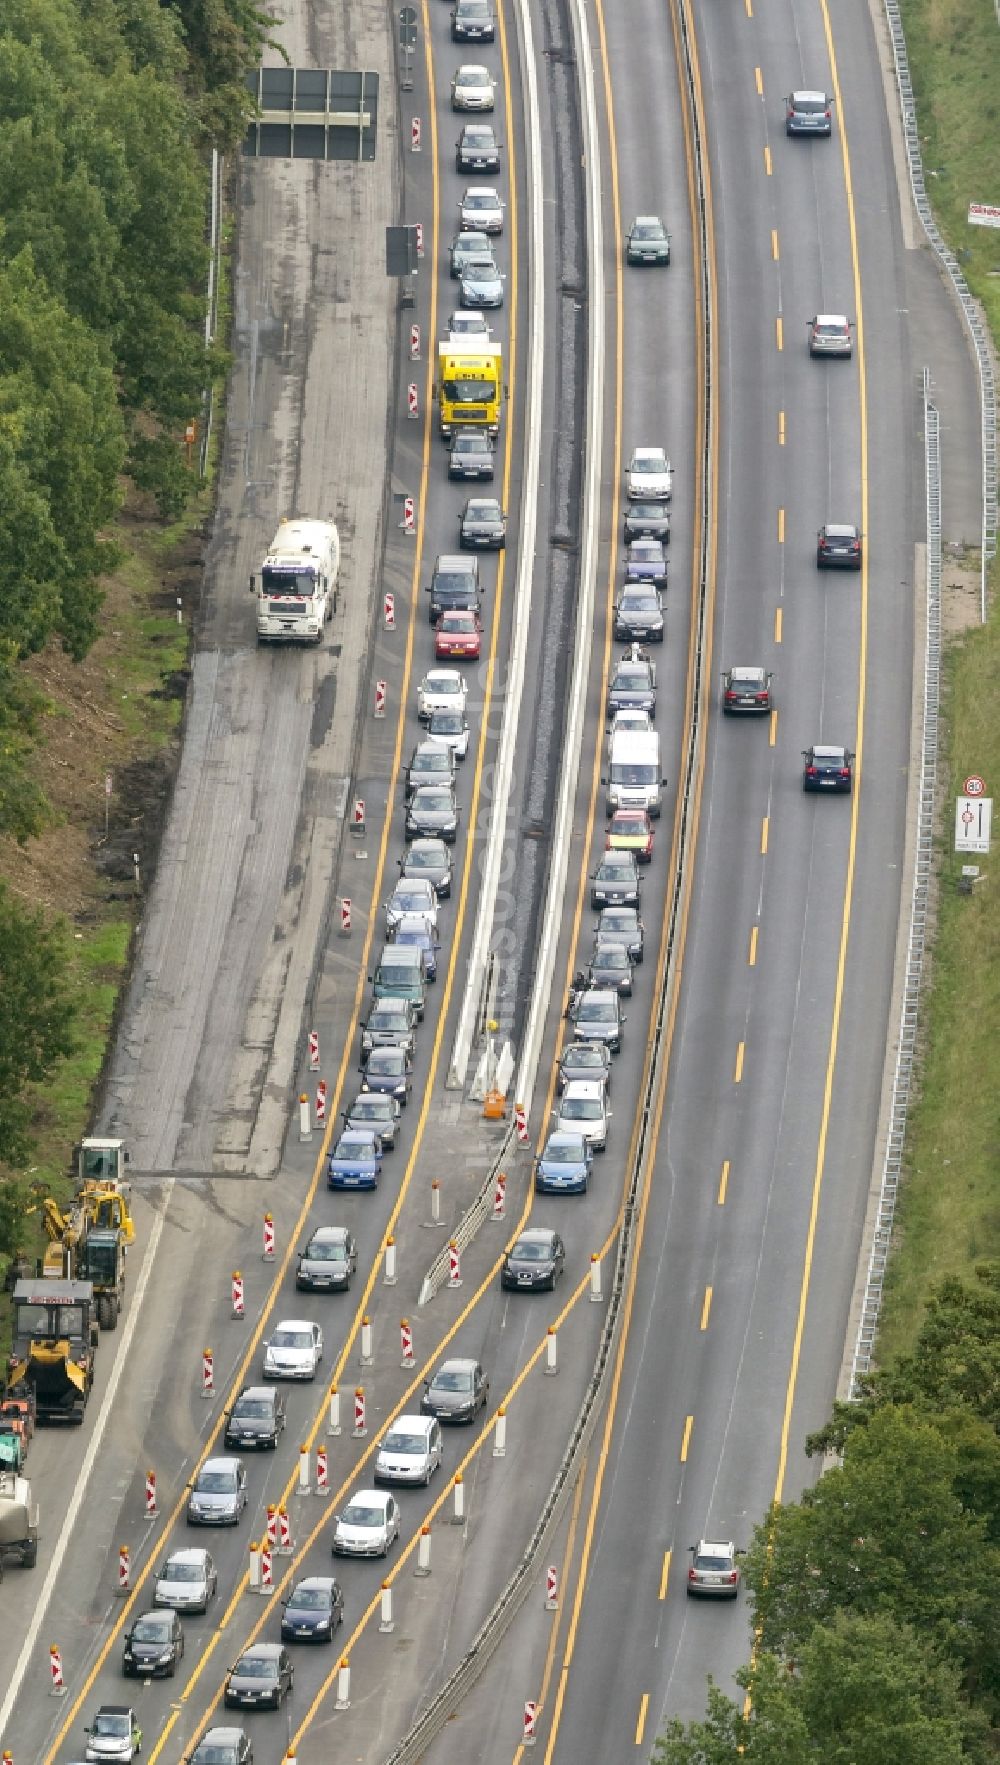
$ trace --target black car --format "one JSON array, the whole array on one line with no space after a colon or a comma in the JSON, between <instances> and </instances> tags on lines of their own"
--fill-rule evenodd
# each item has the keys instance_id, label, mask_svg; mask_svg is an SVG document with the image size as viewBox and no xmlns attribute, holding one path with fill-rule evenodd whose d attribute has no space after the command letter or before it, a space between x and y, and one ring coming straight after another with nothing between
<instances>
[{"instance_id":1,"label":"black car","mask_svg":"<svg viewBox=\"0 0 1000 1765\"><path fill-rule=\"evenodd\" d=\"M616 639L627 642L640 641L664 642L664 624L662 595L656 587L643 584L629 584L622 589L615 607L614 632Z\"/></svg>"},{"instance_id":2,"label":"black car","mask_svg":"<svg viewBox=\"0 0 1000 1765\"><path fill-rule=\"evenodd\" d=\"M423 785L416 790L407 806L404 828L404 837L409 840L421 837L438 837L450 844L456 843L458 827L458 810L453 788Z\"/></svg>"},{"instance_id":3,"label":"black car","mask_svg":"<svg viewBox=\"0 0 1000 1765\"><path fill-rule=\"evenodd\" d=\"M468 559L457 554L439 556L435 563L431 580L426 589L429 597L428 620L435 626L443 612L456 610L480 612L481 599L478 559Z\"/></svg>"},{"instance_id":4,"label":"black car","mask_svg":"<svg viewBox=\"0 0 1000 1765\"><path fill-rule=\"evenodd\" d=\"M492 481L495 473L495 456L493 444L487 432L481 429L463 427L454 429L449 450L449 478Z\"/></svg>"},{"instance_id":5,"label":"black car","mask_svg":"<svg viewBox=\"0 0 1000 1765\"><path fill-rule=\"evenodd\" d=\"M226 1448L247 1447L261 1447L274 1450L286 1422L284 1397L276 1388L262 1387L247 1387L240 1395L227 1417L224 1441Z\"/></svg>"},{"instance_id":6,"label":"black car","mask_svg":"<svg viewBox=\"0 0 1000 1765\"><path fill-rule=\"evenodd\" d=\"M281 1624L281 1641L332 1641L336 1629L343 1621L344 1602L342 1589L336 1578L328 1576L310 1576L298 1582L283 1605Z\"/></svg>"},{"instance_id":7,"label":"black car","mask_svg":"<svg viewBox=\"0 0 1000 1765\"><path fill-rule=\"evenodd\" d=\"M611 1052L607 1045L598 1041L572 1041L565 1046L559 1064L557 1079L560 1092L571 1082L582 1080L586 1081L603 1080L606 1087L610 1092L611 1068Z\"/></svg>"},{"instance_id":8,"label":"black car","mask_svg":"<svg viewBox=\"0 0 1000 1765\"><path fill-rule=\"evenodd\" d=\"M489 1399L489 1381L480 1363L474 1359L457 1358L444 1361L431 1380L426 1381L420 1407L423 1414L434 1416L442 1422L473 1422L480 1409L486 1409Z\"/></svg>"},{"instance_id":9,"label":"black car","mask_svg":"<svg viewBox=\"0 0 1000 1765\"><path fill-rule=\"evenodd\" d=\"M771 673L760 666L732 666L723 673L722 708L725 714L766 715L772 710Z\"/></svg>"},{"instance_id":10,"label":"black car","mask_svg":"<svg viewBox=\"0 0 1000 1765\"><path fill-rule=\"evenodd\" d=\"M803 135L829 137L832 132L832 99L822 91L801 90L789 94L786 100L786 112L785 127L787 136Z\"/></svg>"},{"instance_id":11,"label":"black car","mask_svg":"<svg viewBox=\"0 0 1000 1765\"><path fill-rule=\"evenodd\" d=\"M494 498L469 498L466 503L460 518L460 544L465 549L486 549L499 550L505 546L506 526L506 517L500 502Z\"/></svg>"},{"instance_id":12,"label":"black car","mask_svg":"<svg viewBox=\"0 0 1000 1765\"><path fill-rule=\"evenodd\" d=\"M383 999L373 1003L362 1026L361 1048L363 1062L373 1048L390 1047L401 1049L412 1059L415 1045L416 1014L409 1002L403 1000Z\"/></svg>"},{"instance_id":13,"label":"black car","mask_svg":"<svg viewBox=\"0 0 1000 1765\"><path fill-rule=\"evenodd\" d=\"M173 1676L184 1651L184 1630L177 1612L170 1610L155 1610L143 1614L132 1621L125 1632L122 1665L123 1675L148 1677Z\"/></svg>"},{"instance_id":14,"label":"black car","mask_svg":"<svg viewBox=\"0 0 1000 1765\"><path fill-rule=\"evenodd\" d=\"M619 663L609 686L607 709L608 718L613 717L617 710L645 709L651 716L655 715L656 701L656 678L654 666L646 657L644 652L638 654L638 645L633 645L631 649Z\"/></svg>"},{"instance_id":15,"label":"black car","mask_svg":"<svg viewBox=\"0 0 1000 1765\"><path fill-rule=\"evenodd\" d=\"M842 746L815 745L804 751L803 790L809 790L851 792L853 780L853 753Z\"/></svg>"},{"instance_id":16,"label":"black car","mask_svg":"<svg viewBox=\"0 0 1000 1765\"><path fill-rule=\"evenodd\" d=\"M305 1247L299 1254L295 1284L299 1291L346 1291L357 1268L357 1247L353 1236L345 1227L325 1226L316 1229Z\"/></svg>"},{"instance_id":17,"label":"black car","mask_svg":"<svg viewBox=\"0 0 1000 1765\"><path fill-rule=\"evenodd\" d=\"M653 499L637 499L626 504L624 519L624 538L627 543L639 538L655 538L666 546L670 540L670 514L666 503Z\"/></svg>"},{"instance_id":18,"label":"black car","mask_svg":"<svg viewBox=\"0 0 1000 1765\"><path fill-rule=\"evenodd\" d=\"M500 163L500 151L492 125L477 122L468 124L463 129L456 145L456 168L459 172L497 170Z\"/></svg>"},{"instance_id":19,"label":"black car","mask_svg":"<svg viewBox=\"0 0 1000 1765\"><path fill-rule=\"evenodd\" d=\"M600 912L595 935L603 941L623 944L634 964L641 964L644 957L644 925L635 907L609 906Z\"/></svg>"},{"instance_id":20,"label":"black car","mask_svg":"<svg viewBox=\"0 0 1000 1765\"><path fill-rule=\"evenodd\" d=\"M487 0L457 0L451 11L451 35L453 41L495 41L495 16Z\"/></svg>"},{"instance_id":21,"label":"black car","mask_svg":"<svg viewBox=\"0 0 1000 1765\"><path fill-rule=\"evenodd\" d=\"M271 1707L277 1710L292 1688L294 1672L287 1650L279 1644L258 1643L245 1650L227 1676L224 1692L225 1707Z\"/></svg>"},{"instance_id":22,"label":"black car","mask_svg":"<svg viewBox=\"0 0 1000 1765\"><path fill-rule=\"evenodd\" d=\"M447 898L451 895L453 874L453 858L444 839L435 836L413 839L401 864L401 875L407 878L424 877L430 882L438 898Z\"/></svg>"},{"instance_id":23,"label":"black car","mask_svg":"<svg viewBox=\"0 0 1000 1765\"><path fill-rule=\"evenodd\" d=\"M631 996L633 990L632 967L627 950L622 944L597 938L591 955L586 974L587 987L602 988L613 988L623 996Z\"/></svg>"},{"instance_id":24,"label":"black car","mask_svg":"<svg viewBox=\"0 0 1000 1765\"><path fill-rule=\"evenodd\" d=\"M427 738L415 746L405 773L405 800L408 801L417 787L423 784L451 784L455 775L455 760L451 748Z\"/></svg>"},{"instance_id":25,"label":"black car","mask_svg":"<svg viewBox=\"0 0 1000 1765\"><path fill-rule=\"evenodd\" d=\"M504 1257L501 1267L501 1286L506 1289L519 1290L555 1289L556 1281L564 1273L565 1249L560 1235L549 1228L532 1227L524 1230Z\"/></svg>"},{"instance_id":26,"label":"black car","mask_svg":"<svg viewBox=\"0 0 1000 1765\"><path fill-rule=\"evenodd\" d=\"M598 908L613 905L623 905L638 908L640 884L636 860L632 851L613 851L603 853L598 867L591 879L591 907Z\"/></svg>"},{"instance_id":27,"label":"black car","mask_svg":"<svg viewBox=\"0 0 1000 1765\"><path fill-rule=\"evenodd\" d=\"M187 1757L186 1765L253 1765L253 1747L243 1728L216 1725L207 1731L191 1755Z\"/></svg>"},{"instance_id":28,"label":"black car","mask_svg":"<svg viewBox=\"0 0 1000 1765\"><path fill-rule=\"evenodd\" d=\"M395 1098L405 1107L412 1088L412 1053L397 1047L384 1045L374 1047L369 1051L360 1068L363 1088L373 1092L380 1092Z\"/></svg>"},{"instance_id":29,"label":"black car","mask_svg":"<svg viewBox=\"0 0 1000 1765\"><path fill-rule=\"evenodd\" d=\"M862 564L862 536L859 528L853 525L827 523L817 533L817 551L816 560L818 568L841 568L860 571Z\"/></svg>"}]
</instances>

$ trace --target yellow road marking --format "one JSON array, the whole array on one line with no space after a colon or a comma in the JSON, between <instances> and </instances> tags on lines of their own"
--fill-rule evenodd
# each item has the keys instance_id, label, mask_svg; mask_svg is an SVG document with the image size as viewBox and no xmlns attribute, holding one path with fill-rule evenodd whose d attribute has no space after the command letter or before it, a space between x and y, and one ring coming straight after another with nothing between
<instances>
[{"instance_id":1,"label":"yellow road marking","mask_svg":"<svg viewBox=\"0 0 1000 1765\"><path fill-rule=\"evenodd\" d=\"M717 1205L721 1206L725 1204L727 1195L730 1172L730 1161L727 1159L723 1161L721 1171L717 1199Z\"/></svg>"},{"instance_id":2,"label":"yellow road marking","mask_svg":"<svg viewBox=\"0 0 1000 1765\"><path fill-rule=\"evenodd\" d=\"M766 855L768 849L769 831L769 816L763 816L762 821L760 848L761 855Z\"/></svg>"},{"instance_id":3,"label":"yellow road marking","mask_svg":"<svg viewBox=\"0 0 1000 1765\"><path fill-rule=\"evenodd\" d=\"M734 1077L733 1082L738 1085L742 1080L745 1052L745 1044L742 1039L738 1044L735 1063Z\"/></svg>"},{"instance_id":4,"label":"yellow road marking","mask_svg":"<svg viewBox=\"0 0 1000 1765\"><path fill-rule=\"evenodd\" d=\"M779 445L784 446L785 442L786 430L785 413L782 409L778 414L778 439Z\"/></svg>"},{"instance_id":5,"label":"yellow road marking","mask_svg":"<svg viewBox=\"0 0 1000 1765\"><path fill-rule=\"evenodd\" d=\"M771 252L773 261L778 261L780 256L779 247L778 233L776 229L771 229Z\"/></svg>"},{"instance_id":6,"label":"yellow road marking","mask_svg":"<svg viewBox=\"0 0 1000 1765\"><path fill-rule=\"evenodd\" d=\"M749 966L755 966L757 959L757 952L759 929L759 925L755 923L751 928L748 960Z\"/></svg>"},{"instance_id":7,"label":"yellow road marking","mask_svg":"<svg viewBox=\"0 0 1000 1765\"><path fill-rule=\"evenodd\" d=\"M776 347L779 352L783 350L783 320L782 315L776 315Z\"/></svg>"},{"instance_id":8,"label":"yellow road marking","mask_svg":"<svg viewBox=\"0 0 1000 1765\"><path fill-rule=\"evenodd\" d=\"M672 1552L668 1549L664 1552L658 1597L662 1602L666 1597L668 1586Z\"/></svg>"},{"instance_id":9,"label":"yellow road marking","mask_svg":"<svg viewBox=\"0 0 1000 1765\"><path fill-rule=\"evenodd\" d=\"M693 1415L688 1415L685 1420L683 1435L680 1452L680 1462L685 1463L687 1459L693 1424Z\"/></svg>"},{"instance_id":10,"label":"yellow road marking","mask_svg":"<svg viewBox=\"0 0 1000 1765\"><path fill-rule=\"evenodd\" d=\"M776 744L776 740L778 716L777 708L772 708L770 715L769 740L769 745L773 748Z\"/></svg>"},{"instance_id":11,"label":"yellow road marking","mask_svg":"<svg viewBox=\"0 0 1000 1765\"><path fill-rule=\"evenodd\" d=\"M713 1290L712 1286L706 1286L703 1302L700 1324L700 1331L703 1332L707 1329L711 1307L713 1294Z\"/></svg>"},{"instance_id":12,"label":"yellow road marking","mask_svg":"<svg viewBox=\"0 0 1000 1765\"><path fill-rule=\"evenodd\" d=\"M642 1745L649 1703L649 1693L643 1693L635 1730L635 1746Z\"/></svg>"},{"instance_id":13,"label":"yellow road marking","mask_svg":"<svg viewBox=\"0 0 1000 1765\"><path fill-rule=\"evenodd\" d=\"M780 644L782 640L783 616L783 610L781 606L778 606L775 611L775 625L774 640L776 644Z\"/></svg>"},{"instance_id":14,"label":"yellow road marking","mask_svg":"<svg viewBox=\"0 0 1000 1765\"><path fill-rule=\"evenodd\" d=\"M763 97L763 80L761 67L757 66L754 71L755 85L758 96Z\"/></svg>"},{"instance_id":15,"label":"yellow road marking","mask_svg":"<svg viewBox=\"0 0 1000 1765\"><path fill-rule=\"evenodd\" d=\"M783 544L785 540L785 511L782 506L778 511L778 517L777 521L778 531L778 543Z\"/></svg>"},{"instance_id":16,"label":"yellow road marking","mask_svg":"<svg viewBox=\"0 0 1000 1765\"><path fill-rule=\"evenodd\" d=\"M770 147L765 144L764 151L764 156L765 172L767 176L772 176L772 159Z\"/></svg>"}]
</instances>

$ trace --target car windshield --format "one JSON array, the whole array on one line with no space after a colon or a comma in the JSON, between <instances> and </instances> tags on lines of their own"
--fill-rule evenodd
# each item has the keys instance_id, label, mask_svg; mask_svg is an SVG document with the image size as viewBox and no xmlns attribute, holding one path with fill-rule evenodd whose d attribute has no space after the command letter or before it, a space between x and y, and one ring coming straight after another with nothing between
<instances>
[{"instance_id":1,"label":"car windshield","mask_svg":"<svg viewBox=\"0 0 1000 1765\"><path fill-rule=\"evenodd\" d=\"M301 1610L326 1610L331 1603L330 1596L324 1589L300 1588L293 1591L288 1603L289 1607Z\"/></svg>"},{"instance_id":2,"label":"car windshield","mask_svg":"<svg viewBox=\"0 0 1000 1765\"><path fill-rule=\"evenodd\" d=\"M624 595L621 603L623 612L639 612L658 611L659 603L655 594L646 592L634 592Z\"/></svg>"},{"instance_id":3,"label":"car windshield","mask_svg":"<svg viewBox=\"0 0 1000 1765\"><path fill-rule=\"evenodd\" d=\"M603 1113L601 1105L596 1099L576 1098L570 1098L564 1101L561 1112L566 1120L584 1120L591 1121L600 1119Z\"/></svg>"},{"instance_id":4,"label":"car windshield","mask_svg":"<svg viewBox=\"0 0 1000 1765\"><path fill-rule=\"evenodd\" d=\"M558 1162L579 1163L581 1156L580 1147L567 1141L562 1141L548 1144L543 1155L547 1162Z\"/></svg>"},{"instance_id":5,"label":"car windshield","mask_svg":"<svg viewBox=\"0 0 1000 1765\"><path fill-rule=\"evenodd\" d=\"M665 230L659 222L651 221L647 222L637 221L633 229L635 237L640 240L655 241L663 240Z\"/></svg>"},{"instance_id":6,"label":"car windshield","mask_svg":"<svg viewBox=\"0 0 1000 1765\"><path fill-rule=\"evenodd\" d=\"M135 1623L132 1634L135 1641L150 1643L164 1643L169 1641L170 1633L169 1621L152 1618L140 1619Z\"/></svg>"},{"instance_id":7,"label":"car windshield","mask_svg":"<svg viewBox=\"0 0 1000 1765\"><path fill-rule=\"evenodd\" d=\"M648 501L636 500L629 512L629 518L634 521L654 519L659 521L667 518L665 512L659 503Z\"/></svg>"},{"instance_id":8,"label":"car windshield","mask_svg":"<svg viewBox=\"0 0 1000 1765\"><path fill-rule=\"evenodd\" d=\"M489 76L484 68L465 67L460 69L455 82L462 87L485 88L490 84Z\"/></svg>"},{"instance_id":9,"label":"car windshield","mask_svg":"<svg viewBox=\"0 0 1000 1765\"><path fill-rule=\"evenodd\" d=\"M471 1370L450 1368L440 1370L433 1380L433 1388L440 1391L466 1392L471 1390L473 1386L473 1376Z\"/></svg>"},{"instance_id":10,"label":"car windshield","mask_svg":"<svg viewBox=\"0 0 1000 1765\"><path fill-rule=\"evenodd\" d=\"M641 473L662 473L666 467L666 459L661 450L637 450L633 459L633 468Z\"/></svg>"},{"instance_id":11,"label":"car windshield","mask_svg":"<svg viewBox=\"0 0 1000 1765\"><path fill-rule=\"evenodd\" d=\"M625 932L631 934L635 932L637 924L636 918L632 909L609 909L602 914L600 922L601 933Z\"/></svg>"},{"instance_id":12,"label":"car windshield","mask_svg":"<svg viewBox=\"0 0 1000 1765\"><path fill-rule=\"evenodd\" d=\"M462 730L462 718L460 713L448 711L440 711L433 714L430 727L433 734L460 734ZM423 858L424 854L411 853L411 859Z\"/></svg>"},{"instance_id":13,"label":"car windshield","mask_svg":"<svg viewBox=\"0 0 1000 1765\"><path fill-rule=\"evenodd\" d=\"M380 1096L366 1095L355 1100L351 1110L351 1116L362 1122L386 1121L391 1119L391 1105L389 1100ZM411 939L416 934L400 933L400 941Z\"/></svg>"},{"instance_id":14,"label":"car windshield","mask_svg":"<svg viewBox=\"0 0 1000 1765\"><path fill-rule=\"evenodd\" d=\"M413 870L420 871L424 870L431 871L438 871L447 861L441 854L434 850L416 850L412 848L407 857L407 862Z\"/></svg>"},{"instance_id":15,"label":"car windshield","mask_svg":"<svg viewBox=\"0 0 1000 1765\"><path fill-rule=\"evenodd\" d=\"M370 1016L370 1022L378 1028L399 1027L405 1023L405 1014L401 1011L394 1008L392 1002L374 1008Z\"/></svg>"},{"instance_id":16,"label":"car windshield","mask_svg":"<svg viewBox=\"0 0 1000 1765\"><path fill-rule=\"evenodd\" d=\"M593 966L598 967L605 971L616 970L624 971L630 966L626 952L620 945L612 945L605 947L600 947L595 950L593 960Z\"/></svg>"},{"instance_id":17,"label":"car windshield","mask_svg":"<svg viewBox=\"0 0 1000 1765\"><path fill-rule=\"evenodd\" d=\"M199 1565L172 1560L168 1560L161 1571L159 1579L164 1582L182 1583L201 1582L204 1578L204 1568Z\"/></svg>"},{"instance_id":18,"label":"car windshield","mask_svg":"<svg viewBox=\"0 0 1000 1765\"><path fill-rule=\"evenodd\" d=\"M552 1247L548 1244L539 1242L535 1240L520 1240L514 1247L511 1253L512 1257L522 1261L530 1262L550 1260L552 1255Z\"/></svg>"},{"instance_id":19,"label":"car windshield","mask_svg":"<svg viewBox=\"0 0 1000 1765\"><path fill-rule=\"evenodd\" d=\"M272 1414L272 1407L266 1399L241 1397L234 1408L233 1415L240 1418L257 1418L266 1419Z\"/></svg>"},{"instance_id":20,"label":"car windshield","mask_svg":"<svg viewBox=\"0 0 1000 1765\"><path fill-rule=\"evenodd\" d=\"M351 1502L345 1510L342 1516L342 1520L349 1525L366 1528L378 1527L384 1524L385 1515L383 1509L360 1503Z\"/></svg>"},{"instance_id":21,"label":"car windshield","mask_svg":"<svg viewBox=\"0 0 1000 1765\"><path fill-rule=\"evenodd\" d=\"M585 1023L593 1023L606 1022L612 1020L614 1015L612 1006L602 1000L589 1000L584 998L581 1002L577 1012L578 1021Z\"/></svg>"},{"instance_id":22,"label":"car windshield","mask_svg":"<svg viewBox=\"0 0 1000 1765\"><path fill-rule=\"evenodd\" d=\"M589 1044L574 1044L569 1048L564 1056L564 1063L575 1068L595 1068L604 1069L604 1061L599 1050L595 1049Z\"/></svg>"},{"instance_id":23,"label":"car windshield","mask_svg":"<svg viewBox=\"0 0 1000 1765\"><path fill-rule=\"evenodd\" d=\"M237 1664L236 1673L242 1678L272 1678L276 1676L276 1667L273 1661L256 1657L245 1657Z\"/></svg>"},{"instance_id":24,"label":"car windshield","mask_svg":"<svg viewBox=\"0 0 1000 1765\"><path fill-rule=\"evenodd\" d=\"M649 679L648 667L643 664L621 664L616 672L615 684L627 686L647 686Z\"/></svg>"},{"instance_id":25,"label":"car windshield","mask_svg":"<svg viewBox=\"0 0 1000 1765\"><path fill-rule=\"evenodd\" d=\"M695 1558L695 1568L700 1570L715 1571L724 1571L731 1567L729 1559L723 1556L698 1554Z\"/></svg>"},{"instance_id":26,"label":"car windshield","mask_svg":"<svg viewBox=\"0 0 1000 1765\"><path fill-rule=\"evenodd\" d=\"M405 1058L401 1051L395 1049L374 1051L368 1062L368 1072L373 1075L400 1077L405 1075Z\"/></svg>"},{"instance_id":27,"label":"car windshield","mask_svg":"<svg viewBox=\"0 0 1000 1765\"><path fill-rule=\"evenodd\" d=\"M130 1716L126 1713L98 1712L93 1725L93 1731L96 1736L126 1738L130 1736L131 1728Z\"/></svg>"},{"instance_id":28,"label":"car windshield","mask_svg":"<svg viewBox=\"0 0 1000 1765\"><path fill-rule=\"evenodd\" d=\"M233 1469L218 1469L212 1470L205 1468L198 1476L196 1487L199 1492L208 1493L234 1493L237 1487L237 1472Z\"/></svg>"},{"instance_id":29,"label":"car windshield","mask_svg":"<svg viewBox=\"0 0 1000 1765\"><path fill-rule=\"evenodd\" d=\"M473 211L485 211L494 209L499 205L498 198L491 193L468 192L463 200L463 206Z\"/></svg>"},{"instance_id":30,"label":"car windshield","mask_svg":"<svg viewBox=\"0 0 1000 1765\"><path fill-rule=\"evenodd\" d=\"M427 1442L421 1435L410 1434L403 1432L391 1432L386 1436L382 1449L406 1455L416 1455L421 1454L426 1451Z\"/></svg>"},{"instance_id":31,"label":"car windshield","mask_svg":"<svg viewBox=\"0 0 1000 1765\"><path fill-rule=\"evenodd\" d=\"M310 1332L306 1330L279 1329L275 1331L272 1341L272 1346L282 1348L307 1349L312 1346L312 1337Z\"/></svg>"},{"instance_id":32,"label":"car windshield","mask_svg":"<svg viewBox=\"0 0 1000 1765\"><path fill-rule=\"evenodd\" d=\"M307 1249L305 1253L305 1259L311 1261L328 1261L341 1263L346 1261L346 1248L342 1243L314 1242Z\"/></svg>"},{"instance_id":33,"label":"car windshield","mask_svg":"<svg viewBox=\"0 0 1000 1765\"><path fill-rule=\"evenodd\" d=\"M475 618L471 612L457 610L443 613L440 623L440 629L444 631L452 631L471 632L475 630ZM445 766L437 770L449 770Z\"/></svg>"}]
</instances>

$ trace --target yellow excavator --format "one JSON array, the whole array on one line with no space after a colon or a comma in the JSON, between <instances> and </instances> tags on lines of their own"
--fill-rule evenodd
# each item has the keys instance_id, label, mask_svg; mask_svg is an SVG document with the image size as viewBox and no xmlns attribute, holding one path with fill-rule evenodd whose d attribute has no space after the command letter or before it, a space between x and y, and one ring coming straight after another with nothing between
<instances>
[{"instance_id":1,"label":"yellow excavator","mask_svg":"<svg viewBox=\"0 0 1000 1765\"><path fill-rule=\"evenodd\" d=\"M50 1241L44 1256L41 1273L46 1280L90 1282L92 1288L97 1321L102 1329L115 1329L121 1309L124 1289L126 1248L134 1241L135 1232L129 1204L130 1191L122 1173L129 1157L121 1141L88 1139L77 1148L77 1193L65 1212L51 1196L40 1202L43 1227Z\"/></svg>"}]
</instances>

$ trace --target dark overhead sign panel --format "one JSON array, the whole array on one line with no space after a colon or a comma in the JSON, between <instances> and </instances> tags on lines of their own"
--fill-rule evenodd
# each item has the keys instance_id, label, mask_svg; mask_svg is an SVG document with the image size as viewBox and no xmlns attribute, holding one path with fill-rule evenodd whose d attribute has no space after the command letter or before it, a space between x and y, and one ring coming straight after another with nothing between
<instances>
[{"instance_id":1,"label":"dark overhead sign panel","mask_svg":"<svg viewBox=\"0 0 1000 1765\"><path fill-rule=\"evenodd\" d=\"M378 73L279 67L259 69L247 76L247 84L260 114L249 123L243 151L250 156L336 160L373 161L375 157L378 113L379 78Z\"/></svg>"}]
</instances>

